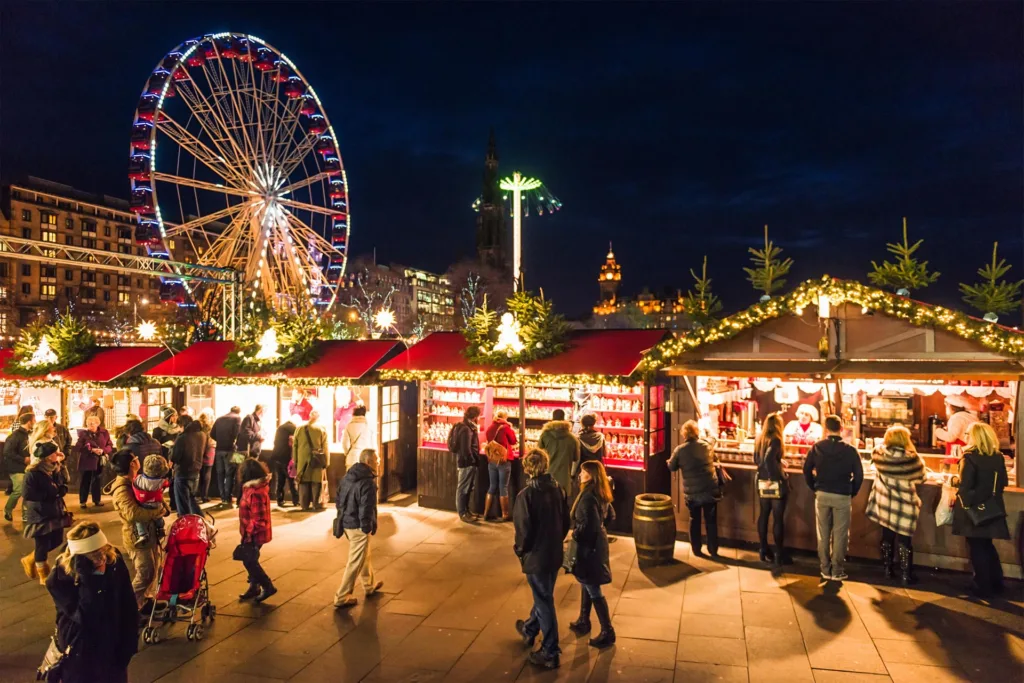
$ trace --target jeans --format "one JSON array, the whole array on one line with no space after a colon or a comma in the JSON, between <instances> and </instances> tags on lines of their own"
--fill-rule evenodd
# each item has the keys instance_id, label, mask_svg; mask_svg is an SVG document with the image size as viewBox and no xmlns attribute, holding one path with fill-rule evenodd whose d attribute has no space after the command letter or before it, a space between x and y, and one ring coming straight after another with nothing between
<instances>
[{"instance_id":1,"label":"jeans","mask_svg":"<svg viewBox=\"0 0 1024 683\"><path fill-rule=\"evenodd\" d=\"M844 574L844 566L848 546L852 498L847 495L818 491L815 495L815 503L817 530L817 548L820 565L820 572L823 577L838 577Z\"/></svg>"},{"instance_id":2,"label":"jeans","mask_svg":"<svg viewBox=\"0 0 1024 683\"><path fill-rule=\"evenodd\" d=\"M475 466L458 468L458 477L456 507L460 517L469 513L469 503L476 480L477 470Z\"/></svg>"},{"instance_id":3,"label":"jeans","mask_svg":"<svg viewBox=\"0 0 1024 683\"><path fill-rule=\"evenodd\" d=\"M174 477L173 482L173 494L176 500L176 509L179 517L188 514L201 514L201 510L195 496L199 482L199 473L185 477Z\"/></svg>"},{"instance_id":4,"label":"jeans","mask_svg":"<svg viewBox=\"0 0 1024 683\"><path fill-rule=\"evenodd\" d=\"M255 550L254 559L243 561L243 565L247 572L249 584L257 586L266 589L272 587L272 582L270 578L262 567L259 561L261 546L256 545Z\"/></svg>"},{"instance_id":5,"label":"jeans","mask_svg":"<svg viewBox=\"0 0 1024 683\"><path fill-rule=\"evenodd\" d=\"M1003 572L998 554L992 539L967 537L966 540L968 545L971 562L974 573L974 581L979 593L986 595L1003 590Z\"/></svg>"},{"instance_id":6,"label":"jeans","mask_svg":"<svg viewBox=\"0 0 1024 683\"><path fill-rule=\"evenodd\" d=\"M12 492L5 505L5 514L12 514L23 492L23 487L24 473L13 473L9 475L12 483Z\"/></svg>"},{"instance_id":7,"label":"jeans","mask_svg":"<svg viewBox=\"0 0 1024 683\"><path fill-rule=\"evenodd\" d=\"M784 513L786 505L786 498L775 499L760 498L760 512L757 523L761 552L768 550L768 530L769 514L773 519L773 539L776 550L781 551L784 546Z\"/></svg>"},{"instance_id":8,"label":"jeans","mask_svg":"<svg viewBox=\"0 0 1024 683\"><path fill-rule=\"evenodd\" d=\"M371 535L365 533L359 529L345 529L344 533L349 542L349 555L341 583L336 592L334 601L336 605L353 594L357 577L361 577L365 592L369 593L375 588L374 572L371 561L370 542Z\"/></svg>"},{"instance_id":9,"label":"jeans","mask_svg":"<svg viewBox=\"0 0 1024 683\"><path fill-rule=\"evenodd\" d=\"M276 480L276 500L280 506L284 500L285 485L289 489L293 505L297 506L299 502L298 494L294 477L289 477L287 471L287 463L280 463L276 461L272 463L274 477Z\"/></svg>"},{"instance_id":10,"label":"jeans","mask_svg":"<svg viewBox=\"0 0 1024 683\"><path fill-rule=\"evenodd\" d=\"M48 533L34 537L34 542L35 546L34 553L34 560L36 564L41 564L46 562L49 552L60 546L63 541L63 529L58 529Z\"/></svg>"},{"instance_id":11,"label":"jeans","mask_svg":"<svg viewBox=\"0 0 1024 683\"><path fill-rule=\"evenodd\" d=\"M527 574L526 577L534 598L534 604L529 617L525 622L524 629L525 636L534 637L540 632L543 636L540 651L545 657L552 657L560 654L557 620L553 594L558 570L549 573L539 574Z\"/></svg>"},{"instance_id":12,"label":"jeans","mask_svg":"<svg viewBox=\"0 0 1024 683\"><path fill-rule=\"evenodd\" d=\"M323 506L321 502L322 488L322 483L318 482L314 483L310 482L300 482L298 491L299 497L299 503L303 511L308 511L311 505L316 510L322 510Z\"/></svg>"},{"instance_id":13,"label":"jeans","mask_svg":"<svg viewBox=\"0 0 1024 683\"><path fill-rule=\"evenodd\" d=\"M79 492L79 501L82 506L86 505L90 492L94 505L99 505L101 501L101 483L102 469L95 470L85 470L80 472L81 476Z\"/></svg>"},{"instance_id":14,"label":"jeans","mask_svg":"<svg viewBox=\"0 0 1024 683\"><path fill-rule=\"evenodd\" d=\"M710 553L714 555L718 552L717 502L698 505L686 504L690 515L689 532L691 547L695 553L700 553L702 545L701 530L701 523L702 511L707 535L707 546Z\"/></svg>"},{"instance_id":15,"label":"jeans","mask_svg":"<svg viewBox=\"0 0 1024 683\"><path fill-rule=\"evenodd\" d=\"M487 494L494 495L499 495L503 497L509 497L509 483L511 468L511 462L507 460L499 466L488 462L489 489Z\"/></svg>"},{"instance_id":16,"label":"jeans","mask_svg":"<svg viewBox=\"0 0 1024 683\"><path fill-rule=\"evenodd\" d=\"M238 465L231 462L233 451L224 451L218 450L215 454L215 462L217 477L220 487L220 495L222 502L229 504L232 502L232 497Z\"/></svg>"},{"instance_id":17,"label":"jeans","mask_svg":"<svg viewBox=\"0 0 1024 683\"><path fill-rule=\"evenodd\" d=\"M204 464L201 469L200 473L198 490L196 495L205 502L209 499L209 491L212 473L214 469L214 465L206 465Z\"/></svg>"}]
</instances>

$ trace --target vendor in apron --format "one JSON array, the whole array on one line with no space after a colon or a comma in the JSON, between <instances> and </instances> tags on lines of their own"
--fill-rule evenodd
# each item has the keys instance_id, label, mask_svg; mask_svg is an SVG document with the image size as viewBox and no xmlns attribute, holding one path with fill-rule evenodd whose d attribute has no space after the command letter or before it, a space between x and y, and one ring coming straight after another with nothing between
<instances>
[{"instance_id":1,"label":"vendor in apron","mask_svg":"<svg viewBox=\"0 0 1024 683\"><path fill-rule=\"evenodd\" d=\"M967 433L971 425L980 420L976 414L970 411L971 406L969 400L961 395L953 395L945 398L947 421L945 428L939 427L935 429L935 437L945 445L945 455L952 455L959 452L966 444Z\"/></svg>"},{"instance_id":2,"label":"vendor in apron","mask_svg":"<svg viewBox=\"0 0 1024 683\"><path fill-rule=\"evenodd\" d=\"M801 453L805 453L810 446L823 439L823 430L818 421L819 417L818 410L811 404L800 404L795 411L796 419L789 422L786 426L783 433L785 443L792 444L798 446Z\"/></svg>"}]
</instances>

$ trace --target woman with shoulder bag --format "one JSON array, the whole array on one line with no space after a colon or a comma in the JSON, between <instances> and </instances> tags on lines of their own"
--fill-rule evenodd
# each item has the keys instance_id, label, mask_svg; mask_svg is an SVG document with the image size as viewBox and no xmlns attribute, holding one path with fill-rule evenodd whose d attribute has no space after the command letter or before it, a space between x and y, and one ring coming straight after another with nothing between
<instances>
[{"instance_id":1,"label":"woman with shoulder bag","mask_svg":"<svg viewBox=\"0 0 1024 683\"><path fill-rule=\"evenodd\" d=\"M299 502L303 511L309 511L311 504L317 512L323 509L322 497L324 476L329 463L327 436L326 430L317 423L320 413L314 409L310 414L310 421L296 430L293 440L293 457L297 471L297 480L299 487Z\"/></svg>"},{"instance_id":2,"label":"woman with shoulder bag","mask_svg":"<svg viewBox=\"0 0 1024 683\"><path fill-rule=\"evenodd\" d=\"M690 517L689 533L692 552L696 555L702 555L701 518L703 514L707 535L707 546L711 558L718 558L717 505L722 496L713 450L709 444L699 438L699 428L696 421L690 420L682 424L681 431L683 442L673 453L667 465L670 472L680 471L683 480L684 498Z\"/></svg>"},{"instance_id":3,"label":"woman with shoulder bag","mask_svg":"<svg viewBox=\"0 0 1024 683\"><path fill-rule=\"evenodd\" d=\"M71 514L66 511L63 498L67 491L66 481L62 473L62 455L53 441L41 441L36 444L34 463L27 468L23 485L22 512L24 537L34 539L35 551L20 559L27 578L38 578L41 585L45 585L51 569L47 562L48 554L63 543L64 529L70 525Z\"/></svg>"},{"instance_id":4,"label":"woman with shoulder bag","mask_svg":"<svg viewBox=\"0 0 1024 683\"><path fill-rule=\"evenodd\" d=\"M507 421L507 410L500 409L495 412L495 417L485 434L487 441L485 448L488 461L489 489L486 496L484 511L484 521L491 521L490 515L495 497L499 499L502 522L511 521L509 499L509 482L511 470L511 462L514 458L513 448L517 443L515 431Z\"/></svg>"},{"instance_id":5,"label":"woman with shoulder bag","mask_svg":"<svg viewBox=\"0 0 1024 683\"><path fill-rule=\"evenodd\" d=\"M1003 571L993 539L1010 539L1003 498L1003 491L1008 483L1005 461L999 449L998 438L990 425L977 421L968 429L968 445L961 463L959 491L954 503L953 518L953 534L966 537L975 576L969 588L971 593L983 598L1003 592Z\"/></svg>"},{"instance_id":6,"label":"woman with shoulder bag","mask_svg":"<svg viewBox=\"0 0 1024 683\"><path fill-rule=\"evenodd\" d=\"M598 459L581 462L579 475L580 491L570 512L572 527L571 538L575 546L575 556L569 558L567 570L576 577L581 586L581 611L578 619L570 624L570 629L581 636L591 631L590 613L592 605L597 614L601 629L599 635L589 641L590 645L599 648L609 647L615 643L616 636L612 623L607 599L602 595L601 586L611 582L608 539L603 523L612 500L612 495L604 466Z\"/></svg>"},{"instance_id":7,"label":"woman with shoulder bag","mask_svg":"<svg viewBox=\"0 0 1024 683\"><path fill-rule=\"evenodd\" d=\"M787 475L783 468L783 434L784 426L780 413L772 412L764 420L761 434L755 444L754 453L754 461L757 466L757 482L760 510L757 524L760 544L759 556L762 562L772 561L776 566L780 566L785 562L784 543L784 516L788 492ZM773 522L774 551L769 551L768 538L768 529L770 516Z\"/></svg>"}]
</instances>

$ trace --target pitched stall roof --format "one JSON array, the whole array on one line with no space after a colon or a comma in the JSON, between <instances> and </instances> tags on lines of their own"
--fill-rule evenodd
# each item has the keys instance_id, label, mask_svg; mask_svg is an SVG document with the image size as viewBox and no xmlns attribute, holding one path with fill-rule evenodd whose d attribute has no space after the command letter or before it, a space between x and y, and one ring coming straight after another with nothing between
<instances>
[{"instance_id":1,"label":"pitched stall roof","mask_svg":"<svg viewBox=\"0 0 1024 683\"><path fill-rule=\"evenodd\" d=\"M499 368L491 366L471 364L463 355L467 342L460 332L435 332L380 367L382 377L426 379L463 374L486 380L488 375L514 373L525 380L556 377L563 382L584 381L588 376L629 377L637 369L646 351L665 338L668 334L663 330L579 330L570 332L567 338L567 349L558 355L534 361L522 368Z\"/></svg>"},{"instance_id":2,"label":"pitched stall roof","mask_svg":"<svg viewBox=\"0 0 1024 683\"><path fill-rule=\"evenodd\" d=\"M161 380L180 381L187 378L207 379L214 383L219 379L230 379L235 384L251 378L253 385L271 379L276 381L286 380L292 383L314 385L323 380L359 380L371 372L384 360L395 352L399 344L392 340L335 340L319 342L320 354L317 360L309 366L255 374L243 377L229 371L223 366L229 354L235 352L235 344L230 341L197 342L148 371L144 374L148 381L157 383Z\"/></svg>"},{"instance_id":3,"label":"pitched stall roof","mask_svg":"<svg viewBox=\"0 0 1024 683\"><path fill-rule=\"evenodd\" d=\"M29 382L40 383L91 384L102 384L138 375L168 354L162 347L136 347L100 348L86 362L48 375L26 376L8 374L2 370L13 355L13 349L0 349L0 384L13 384Z\"/></svg>"}]
</instances>

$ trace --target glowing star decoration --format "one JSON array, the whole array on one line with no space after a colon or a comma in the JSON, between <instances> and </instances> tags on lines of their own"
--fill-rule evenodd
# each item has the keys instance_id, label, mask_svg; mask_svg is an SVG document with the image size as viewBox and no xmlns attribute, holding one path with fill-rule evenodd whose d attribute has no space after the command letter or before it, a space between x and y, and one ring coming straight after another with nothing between
<instances>
[{"instance_id":1,"label":"glowing star decoration","mask_svg":"<svg viewBox=\"0 0 1024 683\"><path fill-rule=\"evenodd\" d=\"M393 312L388 309L380 309L374 316L374 325L381 330L386 330L392 328L395 324L396 318Z\"/></svg>"},{"instance_id":2,"label":"glowing star decoration","mask_svg":"<svg viewBox=\"0 0 1024 683\"><path fill-rule=\"evenodd\" d=\"M521 353L525 347L520 338L520 325L511 312L507 312L502 315L498 328L498 339L494 349L495 352L504 352L511 356L512 355Z\"/></svg>"},{"instance_id":3,"label":"glowing star decoration","mask_svg":"<svg viewBox=\"0 0 1024 683\"><path fill-rule=\"evenodd\" d=\"M260 348L254 357L255 360L270 361L280 358L278 337L277 332L274 328L270 328L263 333L260 340Z\"/></svg>"},{"instance_id":4,"label":"glowing star decoration","mask_svg":"<svg viewBox=\"0 0 1024 683\"><path fill-rule=\"evenodd\" d=\"M137 333L139 338L144 341L151 341L156 338L157 332L157 328L155 323L148 321L142 321L137 328Z\"/></svg>"},{"instance_id":5,"label":"glowing star decoration","mask_svg":"<svg viewBox=\"0 0 1024 683\"><path fill-rule=\"evenodd\" d=\"M49 341L47 336L43 336L40 340L39 344L29 359L22 364L29 367L35 367L45 365L52 365L57 363L59 359L50 347Z\"/></svg>"},{"instance_id":6,"label":"glowing star decoration","mask_svg":"<svg viewBox=\"0 0 1024 683\"><path fill-rule=\"evenodd\" d=\"M524 210L528 213L528 204L524 207L524 193L531 193L539 196L539 201L535 200L537 214L542 214L545 210L552 212L561 208L561 202L547 191L540 179L523 177L517 170L511 178L505 178L500 181L499 186L502 190L513 192L511 205L513 221L513 267L514 285L517 291L521 288L522 236L521 229L522 217Z\"/></svg>"}]
</instances>

